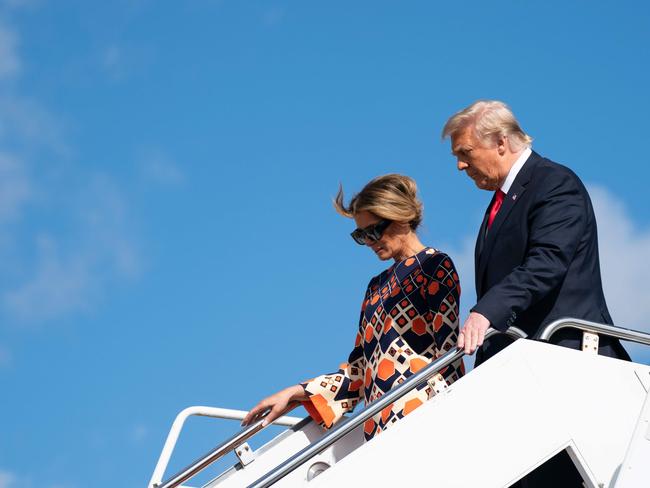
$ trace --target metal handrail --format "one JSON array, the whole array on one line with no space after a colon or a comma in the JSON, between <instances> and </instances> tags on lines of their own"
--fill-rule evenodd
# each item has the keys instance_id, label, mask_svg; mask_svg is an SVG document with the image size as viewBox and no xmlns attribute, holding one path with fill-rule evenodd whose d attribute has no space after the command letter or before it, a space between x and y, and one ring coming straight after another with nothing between
<instances>
[{"instance_id":1,"label":"metal handrail","mask_svg":"<svg viewBox=\"0 0 650 488\"><path fill-rule=\"evenodd\" d=\"M163 482L153 486L156 488L174 488L178 487L184 482L191 478L228 453L232 451L245 442L250 438L273 423L268 424L265 426L262 425L268 412L264 416L259 419L213 449L209 452ZM284 415L298 406L299 402L292 402L287 407L280 415Z\"/></svg>"},{"instance_id":2,"label":"metal handrail","mask_svg":"<svg viewBox=\"0 0 650 488\"><path fill-rule=\"evenodd\" d=\"M573 328L597 334L602 334L620 339L647 345L650 345L650 334L643 332L614 326L607 324L602 324L574 318L561 318L543 327L535 338L542 341L548 341L554 333L562 329L569 328Z\"/></svg>"},{"instance_id":3,"label":"metal handrail","mask_svg":"<svg viewBox=\"0 0 650 488\"><path fill-rule=\"evenodd\" d=\"M162 483L162 479L181 432L187 419L192 416L198 416L209 417L218 419L243 420L247 414L247 411L214 407L202 406L192 406L186 408L179 413L174 420L149 483L147 488L155 488ZM274 420L273 424L292 427L302 420L297 417L292 417L282 416Z\"/></svg>"},{"instance_id":4,"label":"metal handrail","mask_svg":"<svg viewBox=\"0 0 650 488\"><path fill-rule=\"evenodd\" d=\"M437 374L442 369L465 355L464 350L460 349L452 349L436 360L432 362L417 373L408 378L404 382L372 402L332 429L320 439L303 449L251 484L246 488L266 488L278 481L298 467L323 451L357 427L412 390L418 385L428 380ZM521 329L511 327L503 333L515 339L528 337ZM501 332L491 328L486 331L485 339Z\"/></svg>"}]
</instances>

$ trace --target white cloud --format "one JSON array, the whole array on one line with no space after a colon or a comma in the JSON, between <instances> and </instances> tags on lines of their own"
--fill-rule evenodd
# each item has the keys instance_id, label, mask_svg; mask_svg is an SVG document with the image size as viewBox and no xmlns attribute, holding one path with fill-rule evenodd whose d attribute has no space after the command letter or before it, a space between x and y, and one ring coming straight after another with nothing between
<instances>
[{"instance_id":1,"label":"white cloud","mask_svg":"<svg viewBox=\"0 0 650 488\"><path fill-rule=\"evenodd\" d=\"M38 0L2 0L0 3L7 6L11 8L15 8L30 7L35 5L40 1Z\"/></svg>"},{"instance_id":2,"label":"white cloud","mask_svg":"<svg viewBox=\"0 0 650 488\"><path fill-rule=\"evenodd\" d=\"M603 286L609 309L614 321L617 326L650 332L650 288L647 283L650 272L650 229L640 229L633 221L626 211L624 204L605 188L597 186L591 186L590 191L598 223L600 257ZM650 357L650 347L626 342L625 346L635 359Z\"/></svg>"},{"instance_id":3,"label":"white cloud","mask_svg":"<svg viewBox=\"0 0 650 488\"><path fill-rule=\"evenodd\" d=\"M0 142L9 147L3 147L3 151L14 150L22 144L31 150L35 143L63 153L65 147L62 143L61 130L62 124L38 103L28 97L21 96L16 90L14 84L10 82L21 74L22 68L22 61L18 53L18 36L12 27L0 20ZM13 7L23 6L33 3L22 0L10 2L5 0L3 4Z\"/></svg>"},{"instance_id":4,"label":"white cloud","mask_svg":"<svg viewBox=\"0 0 650 488\"><path fill-rule=\"evenodd\" d=\"M650 229L639 229L628 215L622 202L606 189L598 186L592 186L589 190L591 195L598 224L600 255L604 289L610 311L616 324L625 327L650 331L650 288L647 281L650 274Z\"/></svg>"},{"instance_id":5,"label":"white cloud","mask_svg":"<svg viewBox=\"0 0 650 488\"><path fill-rule=\"evenodd\" d=\"M0 488L16 488L16 477L13 473L0 469Z\"/></svg>"},{"instance_id":6,"label":"white cloud","mask_svg":"<svg viewBox=\"0 0 650 488\"><path fill-rule=\"evenodd\" d=\"M17 52L18 38L14 31L5 25L0 24L0 80L4 80L15 77L20 73L22 64Z\"/></svg>"},{"instance_id":7,"label":"white cloud","mask_svg":"<svg viewBox=\"0 0 650 488\"><path fill-rule=\"evenodd\" d=\"M78 197L78 206L81 210L81 220L89 248L105 258L110 264L112 270L125 277L134 277L140 273L140 263L135 240L135 233L131 227L130 218L130 211L126 197L119 189L115 182L108 175L94 175L85 182L86 188Z\"/></svg>"},{"instance_id":8,"label":"white cloud","mask_svg":"<svg viewBox=\"0 0 650 488\"><path fill-rule=\"evenodd\" d=\"M264 11L263 18L263 23L269 26L273 26L277 25L282 22L285 16L285 9L281 7L275 7L271 8L265 12Z\"/></svg>"},{"instance_id":9,"label":"white cloud","mask_svg":"<svg viewBox=\"0 0 650 488\"><path fill-rule=\"evenodd\" d=\"M57 318L69 313L88 310L100 300L106 287L116 279L127 279L137 276L140 270L139 256L128 226L128 210L124 199L107 177L95 177L86 190L79 193L73 200L73 206L79 210L71 232L75 236L44 234L35 236L36 247L35 265L23 273L22 278L18 283L3 292L2 303L11 316L24 322L39 322Z\"/></svg>"},{"instance_id":10,"label":"white cloud","mask_svg":"<svg viewBox=\"0 0 650 488\"><path fill-rule=\"evenodd\" d=\"M8 366L12 361L12 355L11 351L1 344L0 345L0 368L3 367ZM1 479L1 472L0 474L0 481ZM0 483L0 488L2 488L2 486Z\"/></svg>"},{"instance_id":11,"label":"white cloud","mask_svg":"<svg viewBox=\"0 0 650 488\"><path fill-rule=\"evenodd\" d=\"M148 430L146 426L141 424L139 424L134 426L131 430L129 434L130 440L135 444L139 444L143 442L146 438L148 434Z\"/></svg>"},{"instance_id":12,"label":"white cloud","mask_svg":"<svg viewBox=\"0 0 650 488\"><path fill-rule=\"evenodd\" d=\"M38 240L38 260L35 273L28 280L17 287L6 292L3 298L4 305L12 314L22 320L42 320L59 316L71 310L84 309L94 297L88 295L91 293L90 280L90 273L91 263L87 262L85 258L75 253L69 257L61 256L54 239L49 236L40 236Z\"/></svg>"},{"instance_id":13,"label":"white cloud","mask_svg":"<svg viewBox=\"0 0 650 488\"><path fill-rule=\"evenodd\" d=\"M177 186L185 182L185 175L174 161L162 151L158 150L151 150L141 156L141 170L143 175L148 181L165 186Z\"/></svg>"},{"instance_id":14,"label":"white cloud","mask_svg":"<svg viewBox=\"0 0 650 488\"><path fill-rule=\"evenodd\" d=\"M105 49L103 56L103 66L112 79L116 81L122 80L125 76L125 61L121 48L115 44L112 44Z\"/></svg>"},{"instance_id":15,"label":"white cloud","mask_svg":"<svg viewBox=\"0 0 650 488\"><path fill-rule=\"evenodd\" d=\"M117 83L122 82L133 76L141 73L146 70L150 63L154 60L156 55L154 50L148 45L141 43L128 42L118 36L115 40L104 46L97 53L97 62L110 81Z\"/></svg>"},{"instance_id":16,"label":"white cloud","mask_svg":"<svg viewBox=\"0 0 650 488\"><path fill-rule=\"evenodd\" d=\"M71 152L65 141L64 133L65 125L63 121L49 112L38 102L29 98L13 93L0 94L0 141L7 152L9 147L12 152L20 151L30 155L35 153L35 149L43 149L51 152L50 156L67 156Z\"/></svg>"},{"instance_id":17,"label":"white cloud","mask_svg":"<svg viewBox=\"0 0 650 488\"><path fill-rule=\"evenodd\" d=\"M12 158L0 155L0 257L6 278L0 291L0 303L10 317L24 321L42 321L57 318L71 312L87 310L98 302L108 285L117 279L128 279L138 275L140 268L139 255L129 223L129 212L126 200L109 178L104 176L64 176L59 183L50 188L26 176ZM38 195L27 209L22 209L33 193ZM52 215L56 215L56 222L52 222Z\"/></svg>"},{"instance_id":18,"label":"white cloud","mask_svg":"<svg viewBox=\"0 0 650 488\"><path fill-rule=\"evenodd\" d=\"M53 484L35 483L30 477L18 476L13 473L6 470L0 469L0 488L32 488L36 486L43 486L49 488L74 488L74 485L57 483Z\"/></svg>"},{"instance_id":19,"label":"white cloud","mask_svg":"<svg viewBox=\"0 0 650 488\"><path fill-rule=\"evenodd\" d=\"M21 62L17 52L18 37L7 24L0 23L0 261L4 278L0 290L0 309L8 318L23 321L45 321L78 311L87 310L97 303L112 282L136 276L141 268L131 227L127 200L109 176L90 174L71 162L72 152L65 141L63 122L36 100L21 94L11 80L20 74ZM0 6L19 7L33 4L24 0L8 2L0 0ZM118 52L113 54L115 63L120 61Z\"/></svg>"},{"instance_id":20,"label":"white cloud","mask_svg":"<svg viewBox=\"0 0 650 488\"><path fill-rule=\"evenodd\" d=\"M31 194L31 185L24 168L23 164L16 158L9 154L0 152L0 222L10 220L17 217L21 208L28 200Z\"/></svg>"}]
</instances>

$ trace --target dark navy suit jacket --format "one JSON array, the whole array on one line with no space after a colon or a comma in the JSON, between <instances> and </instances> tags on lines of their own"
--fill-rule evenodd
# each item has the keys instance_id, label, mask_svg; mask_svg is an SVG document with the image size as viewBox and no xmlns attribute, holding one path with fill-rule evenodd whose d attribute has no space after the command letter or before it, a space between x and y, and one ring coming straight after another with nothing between
<instances>
[{"instance_id":1,"label":"dark navy suit jacket","mask_svg":"<svg viewBox=\"0 0 650 488\"><path fill-rule=\"evenodd\" d=\"M516 177L490 229L486 232L489 207L479 231L475 251L475 272L477 303L472 310L487 317L495 329L504 330L512 325L522 329L531 337L543 326L559 318L570 317L608 324L613 324L602 289L599 259L596 222L590 198L580 179L569 169L532 152ZM477 353L477 365L505 347L509 342L502 336L492 336ZM556 332L551 342L580 350L582 335L580 331L567 329ZM600 336L600 354L625 359L630 359L618 340Z\"/></svg>"}]
</instances>

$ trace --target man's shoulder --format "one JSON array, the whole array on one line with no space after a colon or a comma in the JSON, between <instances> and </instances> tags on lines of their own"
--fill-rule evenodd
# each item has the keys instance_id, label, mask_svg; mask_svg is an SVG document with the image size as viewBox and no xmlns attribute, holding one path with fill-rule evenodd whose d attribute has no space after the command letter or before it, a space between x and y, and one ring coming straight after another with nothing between
<instances>
[{"instance_id":1,"label":"man's shoulder","mask_svg":"<svg viewBox=\"0 0 650 488\"><path fill-rule=\"evenodd\" d=\"M585 188L578 175L570 168L564 164L558 163L534 153L532 154L538 158L532 161L533 165L531 178L536 185L541 184L550 186L554 186L558 184L571 185L575 185L581 188Z\"/></svg>"}]
</instances>

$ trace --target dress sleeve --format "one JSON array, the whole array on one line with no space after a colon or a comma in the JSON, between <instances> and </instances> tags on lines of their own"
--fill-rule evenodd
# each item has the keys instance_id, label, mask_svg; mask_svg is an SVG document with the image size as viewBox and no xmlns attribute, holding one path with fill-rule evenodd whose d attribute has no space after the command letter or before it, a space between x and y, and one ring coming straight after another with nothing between
<instances>
[{"instance_id":1,"label":"dress sleeve","mask_svg":"<svg viewBox=\"0 0 650 488\"><path fill-rule=\"evenodd\" d=\"M341 364L336 372L318 376L301 384L309 398L302 403L310 416L324 427L329 428L335 423L347 412L351 411L362 398L364 381L365 361L363 353L363 341L361 326L359 326L354 347L346 363ZM370 286L364 298L361 312L360 325L370 294Z\"/></svg>"},{"instance_id":2,"label":"dress sleeve","mask_svg":"<svg viewBox=\"0 0 650 488\"><path fill-rule=\"evenodd\" d=\"M433 324L432 328L436 347L436 359L457 346L459 327L459 313L461 289L458 275L452 260L445 253L440 253L429 260L424 268L427 279L425 294L429 310L428 317ZM455 362L441 372L449 384L464 375L464 368L462 359Z\"/></svg>"}]
</instances>

